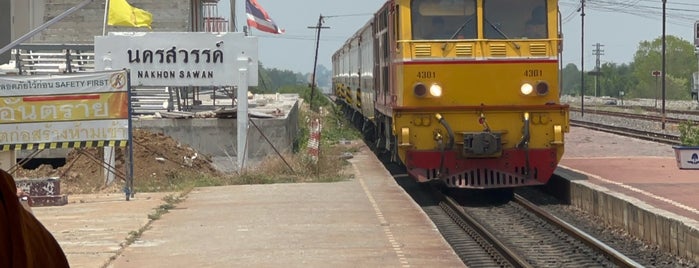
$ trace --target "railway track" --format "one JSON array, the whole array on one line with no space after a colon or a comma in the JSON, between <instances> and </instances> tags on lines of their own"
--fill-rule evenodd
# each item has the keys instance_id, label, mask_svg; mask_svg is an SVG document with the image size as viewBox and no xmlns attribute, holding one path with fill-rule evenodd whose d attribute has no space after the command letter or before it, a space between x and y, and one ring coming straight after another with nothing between
<instances>
[{"instance_id":1,"label":"railway track","mask_svg":"<svg viewBox=\"0 0 699 268\"><path fill-rule=\"evenodd\" d=\"M440 206L453 221L457 225L463 229L473 241L472 243L481 249L481 251L486 253L490 258L474 258L462 259L469 267L534 267L527 262L525 258L501 241L489 230L474 218L464 212L461 206L455 200L443 195L439 195L441 199Z\"/></svg>"},{"instance_id":2,"label":"railway track","mask_svg":"<svg viewBox=\"0 0 699 268\"><path fill-rule=\"evenodd\" d=\"M651 114L643 114L624 112L604 110L594 109L585 109L585 113L607 116L622 117L620 118L635 119L644 120L648 121L659 122L665 121L667 123L675 124L679 124L685 122L689 122L693 124L699 124L699 120L678 118L679 117L674 117ZM675 111L671 113L674 114L681 115L699 116L699 111ZM570 110L572 112L580 112L582 109L575 107L571 107ZM656 111L652 110L652 112L658 112Z\"/></svg>"},{"instance_id":3,"label":"railway track","mask_svg":"<svg viewBox=\"0 0 699 268\"><path fill-rule=\"evenodd\" d=\"M610 260L615 264L621 267L640 267L641 265L595 238L572 225L560 219L554 215L540 208L519 195L515 194L514 199L516 203L542 218L547 220L550 223L560 228L565 232L606 256Z\"/></svg>"},{"instance_id":4,"label":"railway track","mask_svg":"<svg viewBox=\"0 0 699 268\"><path fill-rule=\"evenodd\" d=\"M594 130L625 136L656 142L672 145L676 145L680 144L679 136L675 135L642 130L597 123L586 121L570 119L570 125L572 126L583 127Z\"/></svg>"},{"instance_id":5,"label":"railway track","mask_svg":"<svg viewBox=\"0 0 699 268\"><path fill-rule=\"evenodd\" d=\"M432 190L432 194L439 204L439 213L434 206L428 214L443 214L434 222L467 266L474 267L643 267L641 265L591 236L531 203L521 196L515 195L512 201L498 204L463 205L452 196L448 196L436 190Z\"/></svg>"},{"instance_id":6,"label":"railway track","mask_svg":"<svg viewBox=\"0 0 699 268\"><path fill-rule=\"evenodd\" d=\"M663 109L654 107L646 106L629 106L626 105L622 106L612 106L617 108L631 110L640 109L644 111L656 113L661 113ZM690 110L686 109L682 110L670 109L665 109L665 112L671 114L684 114L696 116L699 116L699 110ZM608 107L610 106L606 106L604 107Z\"/></svg>"}]
</instances>

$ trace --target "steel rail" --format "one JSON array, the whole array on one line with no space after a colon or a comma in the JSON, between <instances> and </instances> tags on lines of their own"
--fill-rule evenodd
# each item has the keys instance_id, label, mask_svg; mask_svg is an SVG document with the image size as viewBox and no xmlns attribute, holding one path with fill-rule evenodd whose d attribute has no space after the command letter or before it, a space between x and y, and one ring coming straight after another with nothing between
<instances>
[{"instance_id":1,"label":"steel rail","mask_svg":"<svg viewBox=\"0 0 699 268\"><path fill-rule=\"evenodd\" d=\"M557 226L570 235L575 237L587 245L597 250L608 257L617 265L624 267L642 267L644 266L638 263L612 248L579 229L540 208L522 197L520 195L514 194L514 201L540 217Z\"/></svg>"},{"instance_id":2,"label":"steel rail","mask_svg":"<svg viewBox=\"0 0 699 268\"><path fill-rule=\"evenodd\" d=\"M658 115L644 114L639 114L623 112L602 110L594 110L587 109L586 112L592 114L609 116L627 118L658 122L662 122L663 117ZM670 117L666 116L664 120L668 123L679 124L685 122L689 122L693 124L699 124L699 120L686 119ZM579 111L579 108L571 108L571 111ZM678 114L682 114L681 112L677 112ZM697 115L695 114L689 114L692 115Z\"/></svg>"},{"instance_id":3,"label":"steel rail","mask_svg":"<svg viewBox=\"0 0 699 268\"><path fill-rule=\"evenodd\" d=\"M443 205L456 212L458 217L476 231L477 233L497 250L499 254L514 266L517 267L529 268L533 266L526 261L527 260L508 247L503 243L485 227L472 217L470 216L462 210L460 205L450 197L446 196L440 192L435 190L434 192L437 193L439 198L441 199L440 206Z\"/></svg>"},{"instance_id":4,"label":"steel rail","mask_svg":"<svg viewBox=\"0 0 699 268\"><path fill-rule=\"evenodd\" d=\"M679 136L675 135L644 131L640 130L602 124L585 121L571 119L570 122L571 125L614 134L625 136L656 142L672 145L680 145Z\"/></svg>"}]
</instances>

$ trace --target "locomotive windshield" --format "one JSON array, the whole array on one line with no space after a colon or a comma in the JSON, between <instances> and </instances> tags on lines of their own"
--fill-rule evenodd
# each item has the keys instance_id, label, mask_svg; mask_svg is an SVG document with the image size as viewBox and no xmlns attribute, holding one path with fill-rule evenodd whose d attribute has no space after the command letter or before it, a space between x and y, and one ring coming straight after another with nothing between
<instances>
[{"instance_id":1,"label":"locomotive windshield","mask_svg":"<svg viewBox=\"0 0 699 268\"><path fill-rule=\"evenodd\" d=\"M485 0L484 5L483 14L484 18L483 23L485 39L539 39L548 37L546 0Z\"/></svg>"},{"instance_id":2,"label":"locomotive windshield","mask_svg":"<svg viewBox=\"0 0 699 268\"><path fill-rule=\"evenodd\" d=\"M477 39L476 0L413 0L411 3L412 29L413 39L418 40L437 40L460 39Z\"/></svg>"},{"instance_id":3,"label":"locomotive windshield","mask_svg":"<svg viewBox=\"0 0 699 268\"><path fill-rule=\"evenodd\" d=\"M439 40L462 39L478 39L478 19L476 9L476 0L411 0L411 16L412 34L414 40ZM483 0L483 16L482 20L484 39L540 39L548 37L548 26L546 0Z\"/></svg>"}]
</instances>

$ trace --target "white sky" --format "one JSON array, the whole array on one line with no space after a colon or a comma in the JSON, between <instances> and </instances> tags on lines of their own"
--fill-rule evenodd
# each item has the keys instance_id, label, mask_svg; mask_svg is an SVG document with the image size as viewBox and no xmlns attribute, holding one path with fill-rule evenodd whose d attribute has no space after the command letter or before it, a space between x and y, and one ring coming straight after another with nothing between
<instances>
[{"instance_id":1,"label":"white sky","mask_svg":"<svg viewBox=\"0 0 699 268\"><path fill-rule=\"evenodd\" d=\"M315 30L307 27L317 25L319 15L328 16L338 16L326 18L324 25L331 28L322 30L318 59L318 63L330 69L331 55L353 34L370 19L371 15L386 1L380 0L355 0L351 1L317 0L292 1L286 0L257 0L277 24L286 30L286 34L274 35L253 29L253 35L259 37L259 53L260 59L266 68L275 68L305 73L312 72L315 48ZM594 68L593 44L602 43L604 54L601 58L601 62L630 63L639 43L660 37L662 32L662 0L586 0L585 19L585 70ZM563 18L564 48L564 64L573 63L580 67L581 55L581 20L580 13L576 11L580 5L580 0L560 0L559 7ZM666 8L667 20L666 28L667 35L674 35L693 43L693 25L695 20L699 20L699 5L693 0L668 0ZM245 1L237 0L237 25L246 25L244 15ZM228 0L221 0L219 14L229 11Z\"/></svg>"}]
</instances>

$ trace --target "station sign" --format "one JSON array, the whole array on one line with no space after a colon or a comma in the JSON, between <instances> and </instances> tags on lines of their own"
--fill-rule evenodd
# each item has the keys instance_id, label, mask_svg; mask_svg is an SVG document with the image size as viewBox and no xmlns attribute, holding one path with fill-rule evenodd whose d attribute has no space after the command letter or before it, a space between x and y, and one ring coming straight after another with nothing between
<instances>
[{"instance_id":1,"label":"station sign","mask_svg":"<svg viewBox=\"0 0 699 268\"><path fill-rule=\"evenodd\" d=\"M132 86L238 86L240 76L237 71L240 67L239 58L247 58L248 84L252 86L257 86L258 76L258 42L256 37L246 36L242 33L225 32L221 33L197 32L112 32L105 36L96 36L94 40L95 54L95 70L103 70L130 69Z\"/></svg>"},{"instance_id":2,"label":"station sign","mask_svg":"<svg viewBox=\"0 0 699 268\"><path fill-rule=\"evenodd\" d=\"M128 75L124 69L111 71L58 75L36 76L12 76L0 77L0 151L57 148L111 146L125 146L128 139L129 119Z\"/></svg>"}]
</instances>

